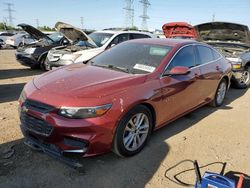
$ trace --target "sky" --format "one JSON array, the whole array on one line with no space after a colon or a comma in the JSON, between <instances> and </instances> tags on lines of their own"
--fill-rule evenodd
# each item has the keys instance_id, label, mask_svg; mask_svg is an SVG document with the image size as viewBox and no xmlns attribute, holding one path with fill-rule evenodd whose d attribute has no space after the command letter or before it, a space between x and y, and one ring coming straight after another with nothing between
<instances>
[{"instance_id":1,"label":"sky","mask_svg":"<svg viewBox=\"0 0 250 188\"><path fill-rule=\"evenodd\" d=\"M81 17L83 17L83 25L85 29L100 29L112 27L120 27L125 26L125 10L123 9L126 5L124 0L45 0L0 0L0 22L2 22L4 18L8 16L8 12L3 10L7 8L4 3L6 2L15 4L12 8L16 11L13 13L14 21L14 25L21 23L26 23L36 27L36 19L38 19L40 26L46 25L52 27L54 26L57 21L62 21L68 23L77 27L81 27ZM194 25L206 22L211 22L214 14L214 21L222 21L239 23L250 26L250 0L169 0L148 0L151 4L148 9L148 15L150 18L148 21L148 29L161 29L162 25L168 22L182 21L190 23ZM142 13L142 4L138 0L134 0L133 5L135 11L134 14L134 25L141 29L141 18L139 17Z\"/></svg>"}]
</instances>

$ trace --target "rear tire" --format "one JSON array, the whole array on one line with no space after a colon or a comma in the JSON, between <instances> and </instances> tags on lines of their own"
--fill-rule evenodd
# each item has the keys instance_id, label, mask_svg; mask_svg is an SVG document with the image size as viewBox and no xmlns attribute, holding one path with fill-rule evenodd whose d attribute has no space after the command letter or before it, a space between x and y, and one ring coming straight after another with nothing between
<instances>
[{"instance_id":1,"label":"rear tire","mask_svg":"<svg viewBox=\"0 0 250 188\"><path fill-rule=\"evenodd\" d=\"M26 44L21 42L22 43L18 43L20 44L16 47L19 48L25 46Z\"/></svg>"},{"instance_id":2,"label":"rear tire","mask_svg":"<svg viewBox=\"0 0 250 188\"><path fill-rule=\"evenodd\" d=\"M118 125L114 138L113 143L113 152L122 157L125 157L132 156L140 152L144 147L151 134L152 130L153 121L151 112L148 108L142 105L138 105L127 113L121 120Z\"/></svg>"},{"instance_id":3,"label":"rear tire","mask_svg":"<svg viewBox=\"0 0 250 188\"><path fill-rule=\"evenodd\" d=\"M224 101L227 90L227 85L228 85L226 80L225 79L224 77L220 82L217 88L214 99L213 100L210 104L210 105L214 107L218 107L222 105Z\"/></svg>"}]
</instances>

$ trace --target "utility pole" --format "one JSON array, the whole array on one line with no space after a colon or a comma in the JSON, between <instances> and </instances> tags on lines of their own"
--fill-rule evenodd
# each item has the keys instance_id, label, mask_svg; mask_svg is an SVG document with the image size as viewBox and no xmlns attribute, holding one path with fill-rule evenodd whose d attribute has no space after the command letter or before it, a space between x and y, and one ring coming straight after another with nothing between
<instances>
[{"instance_id":1,"label":"utility pole","mask_svg":"<svg viewBox=\"0 0 250 188\"><path fill-rule=\"evenodd\" d=\"M39 28L39 19L35 19L36 23L37 29Z\"/></svg>"},{"instance_id":2,"label":"utility pole","mask_svg":"<svg viewBox=\"0 0 250 188\"><path fill-rule=\"evenodd\" d=\"M13 27L14 27L13 21L14 17L12 16L12 12L15 12L14 8L13 10L12 7L13 6L15 5L11 3L5 3L3 4L7 6L7 9L4 10L8 12L9 25Z\"/></svg>"},{"instance_id":3,"label":"utility pole","mask_svg":"<svg viewBox=\"0 0 250 188\"><path fill-rule=\"evenodd\" d=\"M3 23L5 32L7 29L7 18L5 17L3 17Z\"/></svg>"},{"instance_id":4,"label":"utility pole","mask_svg":"<svg viewBox=\"0 0 250 188\"><path fill-rule=\"evenodd\" d=\"M83 17L80 17L81 21L81 29L85 29L83 28L83 24L84 22Z\"/></svg>"},{"instance_id":5,"label":"utility pole","mask_svg":"<svg viewBox=\"0 0 250 188\"><path fill-rule=\"evenodd\" d=\"M134 25L134 8L133 10L132 5L134 0L125 0L126 6L125 8L124 6L125 12L126 10L125 15L125 27L128 28L132 28Z\"/></svg>"},{"instance_id":6,"label":"utility pole","mask_svg":"<svg viewBox=\"0 0 250 188\"><path fill-rule=\"evenodd\" d=\"M213 13L212 18L212 22L216 21L215 20L215 13Z\"/></svg>"},{"instance_id":7,"label":"utility pole","mask_svg":"<svg viewBox=\"0 0 250 188\"><path fill-rule=\"evenodd\" d=\"M140 4L141 2L143 6L143 14L140 16L142 19L141 29L144 30L148 30L147 21L148 18L149 20L149 16L147 14L147 10L150 5L151 5L148 0L140 0Z\"/></svg>"}]
</instances>

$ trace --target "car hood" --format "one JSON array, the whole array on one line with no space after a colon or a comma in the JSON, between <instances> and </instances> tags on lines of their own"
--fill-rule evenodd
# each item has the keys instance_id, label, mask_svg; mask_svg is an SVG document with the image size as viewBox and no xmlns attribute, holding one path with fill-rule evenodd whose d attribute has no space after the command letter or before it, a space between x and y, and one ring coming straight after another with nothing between
<instances>
[{"instance_id":1,"label":"car hood","mask_svg":"<svg viewBox=\"0 0 250 188\"><path fill-rule=\"evenodd\" d=\"M205 23L197 25L195 27L199 35L201 41L217 41L236 42L250 44L250 36L248 27L244 25L234 23L220 22L208 22L210 23Z\"/></svg>"},{"instance_id":2,"label":"car hood","mask_svg":"<svg viewBox=\"0 0 250 188\"><path fill-rule=\"evenodd\" d=\"M170 22L172 23L167 23L162 26L162 29L166 38L174 38L178 37L191 38L196 39L197 37L197 33L194 27L191 25L185 22Z\"/></svg>"},{"instance_id":3,"label":"car hood","mask_svg":"<svg viewBox=\"0 0 250 188\"><path fill-rule=\"evenodd\" d=\"M53 42L55 42L50 38L46 35L46 34L31 26L27 24L19 24L18 26L22 28L22 29L28 33L34 38L37 40L43 39L47 39Z\"/></svg>"},{"instance_id":4,"label":"car hood","mask_svg":"<svg viewBox=\"0 0 250 188\"><path fill-rule=\"evenodd\" d=\"M77 42L78 41L86 41L93 45L97 47L97 45L95 43L84 31L69 24L61 22L57 22L55 25L55 28L60 32L69 40L73 43Z\"/></svg>"},{"instance_id":5,"label":"car hood","mask_svg":"<svg viewBox=\"0 0 250 188\"><path fill-rule=\"evenodd\" d=\"M116 93L120 91L125 90L134 85L141 83L145 81L145 75L135 75L103 68L79 63L64 67L48 72L37 77L33 81L35 87L43 93L52 93L57 96L75 98L99 98L107 96Z\"/></svg>"}]
</instances>

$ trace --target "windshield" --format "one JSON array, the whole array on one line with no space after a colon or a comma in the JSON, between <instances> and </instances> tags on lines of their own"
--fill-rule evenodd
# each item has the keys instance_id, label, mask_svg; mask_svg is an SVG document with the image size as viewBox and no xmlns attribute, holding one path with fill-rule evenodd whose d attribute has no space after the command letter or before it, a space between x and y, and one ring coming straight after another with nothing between
<instances>
[{"instance_id":1,"label":"windshield","mask_svg":"<svg viewBox=\"0 0 250 188\"><path fill-rule=\"evenodd\" d=\"M57 32L54 33L47 36L55 42L59 42L63 36L61 33Z\"/></svg>"},{"instance_id":2,"label":"windshield","mask_svg":"<svg viewBox=\"0 0 250 188\"><path fill-rule=\"evenodd\" d=\"M121 70L127 70L127 72L135 74L146 74L154 71L158 67L162 60L168 53L172 48L169 46L165 46L152 44L134 43L129 43L125 42L118 45L104 52L92 59L90 63L95 66L98 66L118 70L118 68Z\"/></svg>"},{"instance_id":3,"label":"windshield","mask_svg":"<svg viewBox=\"0 0 250 188\"><path fill-rule=\"evenodd\" d=\"M94 32L96 33L91 33L89 36L96 44L99 48L100 47L104 45L113 35L114 34L108 33L102 33Z\"/></svg>"},{"instance_id":4,"label":"windshield","mask_svg":"<svg viewBox=\"0 0 250 188\"><path fill-rule=\"evenodd\" d=\"M93 45L87 41L79 41L74 45L81 47L87 47L94 48L97 47Z\"/></svg>"}]
</instances>

